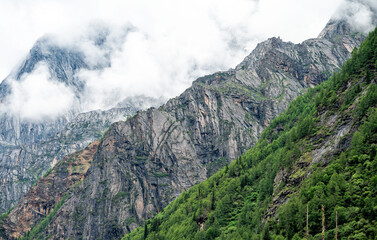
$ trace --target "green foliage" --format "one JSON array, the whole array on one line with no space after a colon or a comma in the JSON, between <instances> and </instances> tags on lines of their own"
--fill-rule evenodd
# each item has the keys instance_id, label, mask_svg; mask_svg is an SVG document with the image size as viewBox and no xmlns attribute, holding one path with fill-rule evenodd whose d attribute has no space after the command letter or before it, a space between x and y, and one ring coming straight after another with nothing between
<instances>
[{"instance_id":1,"label":"green foliage","mask_svg":"<svg viewBox=\"0 0 377 240\"><path fill-rule=\"evenodd\" d=\"M37 239L41 239L42 237L42 235L50 222L52 221L55 216L57 212L61 207L67 198L67 195L64 194L60 201L55 206L51 212L40 222L36 225L23 237L21 237L21 240Z\"/></svg>"},{"instance_id":2,"label":"green foliage","mask_svg":"<svg viewBox=\"0 0 377 240\"><path fill-rule=\"evenodd\" d=\"M375 30L345 64L341 71L319 86L308 90L306 94L293 101L286 112L275 119L263 132L256 146L203 182L184 192L153 219L145 223L144 232L142 226L126 236L122 239L299 239L305 238L306 220L306 207L309 207L309 234L316 239L321 236L321 206L325 205L326 239L333 239L335 235L335 215L338 211L339 233L340 238L350 237L352 239L377 239L377 179L375 175L377 168L376 146L377 142L377 85L372 81L375 77L377 54L377 30ZM324 167L313 167L309 178L303 180L301 186L274 186L274 180L279 170L297 168L297 161L311 154L312 144L325 130L319 122L320 113L337 112L340 105L346 112L357 98L359 101L353 115L355 119L355 127L359 127L352 137L350 147L340 154L336 153L330 158ZM277 218L273 218L269 221L264 221L268 207L272 205L272 195L275 189L290 191L289 201L277 209ZM360 83L349 90L346 89L349 83L358 80ZM351 111L347 111L351 117Z\"/></svg>"},{"instance_id":3,"label":"green foliage","mask_svg":"<svg viewBox=\"0 0 377 240\"><path fill-rule=\"evenodd\" d=\"M345 110L355 99L357 95L361 92L362 88L360 85L361 84L356 84L356 85L347 91L345 95L343 104L341 110Z\"/></svg>"},{"instance_id":4,"label":"green foliage","mask_svg":"<svg viewBox=\"0 0 377 240\"><path fill-rule=\"evenodd\" d=\"M356 113L356 116L360 118L364 116L369 108L376 105L377 103L377 86L374 84L372 84L368 89L367 94L364 96L362 98L355 113Z\"/></svg>"},{"instance_id":5,"label":"green foliage","mask_svg":"<svg viewBox=\"0 0 377 240\"><path fill-rule=\"evenodd\" d=\"M46 172L43 176L42 178L45 178L46 177L52 172L53 168L54 167L51 168L48 170Z\"/></svg>"},{"instance_id":6,"label":"green foliage","mask_svg":"<svg viewBox=\"0 0 377 240\"><path fill-rule=\"evenodd\" d=\"M153 172L152 175L158 178L168 177L169 175L169 173L159 172Z\"/></svg>"},{"instance_id":7,"label":"green foliage","mask_svg":"<svg viewBox=\"0 0 377 240\"><path fill-rule=\"evenodd\" d=\"M119 191L112 199L113 202L118 202L127 197L129 197L129 193L127 193L123 191Z\"/></svg>"},{"instance_id":8,"label":"green foliage","mask_svg":"<svg viewBox=\"0 0 377 240\"><path fill-rule=\"evenodd\" d=\"M3 226L3 224L4 220L8 218L9 214L13 209L13 207L11 208L5 213L0 215L0 238L6 238L6 232Z\"/></svg>"},{"instance_id":9,"label":"green foliage","mask_svg":"<svg viewBox=\"0 0 377 240\"><path fill-rule=\"evenodd\" d=\"M341 238L349 237L351 239L375 239L377 236L376 222L377 212L377 193L376 182L377 178L375 177L377 162L376 154L374 142L376 138L371 138L367 136L376 136L377 132L377 110L374 108L369 116L352 138L351 148L336 158L324 169L319 169L313 173L311 178L306 181L298 194L292 197L291 200L280 208L279 221L276 232L290 238L297 233L304 237L305 229L304 221L306 216L305 207L308 204L309 210L310 234L313 236L321 232L321 217L320 212L321 204L325 206L325 216L327 220L326 227L328 234L328 238L334 238L335 218L336 211L338 212L339 236ZM346 159L346 164L343 164L344 158Z\"/></svg>"}]
</instances>

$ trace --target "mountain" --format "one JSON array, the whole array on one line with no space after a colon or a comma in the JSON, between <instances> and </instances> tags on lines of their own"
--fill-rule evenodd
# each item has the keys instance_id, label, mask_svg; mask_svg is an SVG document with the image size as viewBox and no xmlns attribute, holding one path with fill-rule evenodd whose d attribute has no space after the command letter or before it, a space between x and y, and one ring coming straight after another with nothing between
<instances>
[{"instance_id":1,"label":"mountain","mask_svg":"<svg viewBox=\"0 0 377 240\"><path fill-rule=\"evenodd\" d=\"M2 107L6 106L12 91L12 83L19 82L26 76L31 73L41 64L45 64L51 77L71 88L77 95L83 87L83 83L79 79L75 78L75 74L81 69L86 69L89 67L85 62L85 56L80 51L66 47L61 47L54 44L50 38L43 38L36 42L23 63L4 80L0 84L1 101ZM6 112L3 109L1 116L1 130L0 139L4 144L17 145L44 140L50 138L63 128L68 121L75 115L70 111L54 121L41 121L43 123L24 120L12 113Z\"/></svg>"},{"instance_id":2,"label":"mountain","mask_svg":"<svg viewBox=\"0 0 377 240\"><path fill-rule=\"evenodd\" d=\"M110 65L110 58L100 64L90 63L80 49L70 45L63 45L56 43L56 39L52 37L44 37L36 42L25 59L16 70L11 73L0 85L0 174L1 178L0 191L0 212L2 213L13 207L30 188L34 182L66 155L82 149L92 142L99 139L110 124L134 115L137 111L162 104L163 100L140 96L133 98L120 99L112 105L115 107L108 110L85 111L80 100L84 98L86 86L84 80L78 77L78 73L83 70L102 69ZM36 119L26 118L8 108L12 105L14 86L23 82L31 75L38 71L40 66L45 66L46 70L50 79L48 81L61 87L66 88L73 92L73 106L55 117ZM103 46L106 35L99 34L91 38L98 46ZM110 54L110 50L104 50Z\"/></svg>"},{"instance_id":3,"label":"mountain","mask_svg":"<svg viewBox=\"0 0 377 240\"><path fill-rule=\"evenodd\" d=\"M38 191L31 190L34 194L27 194L16 208L3 218L3 237L17 237L24 234L33 226L26 238L44 237L57 238L116 239L133 230L147 219L154 216L184 191L208 178L219 169L240 156L248 149L256 143L263 129L269 126L272 119L287 109L290 102L310 87L322 82L334 71L338 69L351 54L352 49L364 39L363 35L356 32L344 21L339 21L335 24L342 30L339 34L325 35L318 38L307 40L300 44L287 43L278 38L271 38L262 43L234 69L224 72L220 72L197 79L192 86L179 96L170 100L159 108L151 108L145 111L140 111L130 119L114 123L103 137L82 182L69 192L54 210L42 202L39 206L46 209L42 215L26 207L30 198L39 199ZM324 31L334 31L334 22L329 22ZM24 215L33 215L25 226Z\"/></svg>"},{"instance_id":4,"label":"mountain","mask_svg":"<svg viewBox=\"0 0 377 240\"><path fill-rule=\"evenodd\" d=\"M308 91L290 104L287 111L272 121L269 127L265 128L256 146L251 149L207 180L184 192L153 219L147 221L145 225L137 229L123 238L136 240L141 239L307 239L323 239L322 230L324 229L324 239L370 239L377 239L377 154L377 32L377 27L353 54L351 59L346 62L341 71L332 76L328 81ZM321 228L323 220L325 228Z\"/></svg>"}]
</instances>

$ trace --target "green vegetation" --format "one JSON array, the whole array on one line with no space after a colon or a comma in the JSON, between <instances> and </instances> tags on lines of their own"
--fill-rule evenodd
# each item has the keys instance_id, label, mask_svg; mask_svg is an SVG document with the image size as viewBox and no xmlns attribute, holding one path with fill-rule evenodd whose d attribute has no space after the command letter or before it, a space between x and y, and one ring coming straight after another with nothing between
<instances>
[{"instance_id":1,"label":"green vegetation","mask_svg":"<svg viewBox=\"0 0 377 240\"><path fill-rule=\"evenodd\" d=\"M306 94L293 101L286 112L275 119L264 131L256 146L204 182L195 186L183 193L154 218L122 239L283 239L303 239L306 233L306 209L308 205L309 233L311 239L321 239L322 223L321 209L323 205L326 224L326 239L335 239L335 216L338 215L338 239L377 239L377 233L377 155L377 87L376 83L377 51L377 28L368 37L358 50L354 50L351 59L346 62L341 71L319 86L308 90ZM335 123L335 127L347 121L353 123L351 132L341 138L344 148L322 156L318 163L310 164L313 151L318 144L324 143L324 139L334 134L321 123L321 118L338 114L339 121ZM296 182L282 181L274 185L276 179L282 178L283 171L290 174L288 177L300 179ZM281 203L272 202L277 193L281 193ZM307 163L306 167L300 164Z\"/></svg>"},{"instance_id":2,"label":"green vegetation","mask_svg":"<svg viewBox=\"0 0 377 240\"><path fill-rule=\"evenodd\" d=\"M135 156L135 159L138 160L143 161L144 162L148 160L148 157L146 156Z\"/></svg>"},{"instance_id":3,"label":"green vegetation","mask_svg":"<svg viewBox=\"0 0 377 240\"><path fill-rule=\"evenodd\" d=\"M127 197L129 197L129 193L123 192L125 191L121 191L117 193L112 199L113 202L118 202Z\"/></svg>"},{"instance_id":4,"label":"green vegetation","mask_svg":"<svg viewBox=\"0 0 377 240\"><path fill-rule=\"evenodd\" d=\"M206 165L207 169L207 172L209 176L211 176L215 173L221 168L228 164L228 159L225 157L221 157Z\"/></svg>"},{"instance_id":5,"label":"green vegetation","mask_svg":"<svg viewBox=\"0 0 377 240\"><path fill-rule=\"evenodd\" d=\"M6 235L5 230L3 226L3 221L8 218L9 213L13 210L13 207L11 208L5 213L0 215L0 238L5 238Z\"/></svg>"},{"instance_id":6,"label":"green vegetation","mask_svg":"<svg viewBox=\"0 0 377 240\"><path fill-rule=\"evenodd\" d=\"M153 172L152 175L158 178L168 177L169 175L169 173L159 172Z\"/></svg>"},{"instance_id":7,"label":"green vegetation","mask_svg":"<svg viewBox=\"0 0 377 240\"><path fill-rule=\"evenodd\" d=\"M29 239L33 240L38 239L42 239L43 235L42 235L46 229L46 228L53 219L55 216L57 212L61 207L67 198L67 196L68 195L64 194L60 201L55 206L53 210L40 222L36 225L23 237L21 237L21 240L29 240Z\"/></svg>"},{"instance_id":8,"label":"green vegetation","mask_svg":"<svg viewBox=\"0 0 377 240\"><path fill-rule=\"evenodd\" d=\"M53 169L53 167L49 168L51 169L48 169L42 177L43 178L47 177L52 171Z\"/></svg>"}]
</instances>

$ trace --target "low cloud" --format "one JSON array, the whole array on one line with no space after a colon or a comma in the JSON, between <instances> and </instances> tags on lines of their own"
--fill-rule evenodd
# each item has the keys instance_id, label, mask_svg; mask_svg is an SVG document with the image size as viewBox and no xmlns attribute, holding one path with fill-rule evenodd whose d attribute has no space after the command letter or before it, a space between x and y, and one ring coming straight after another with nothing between
<instances>
[{"instance_id":1,"label":"low cloud","mask_svg":"<svg viewBox=\"0 0 377 240\"><path fill-rule=\"evenodd\" d=\"M350 23L354 27L356 31L367 33L374 29L377 24L377 1L373 0L347 0L342 2L342 3L336 12L333 18L340 19L344 19Z\"/></svg>"},{"instance_id":2,"label":"low cloud","mask_svg":"<svg viewBox=\"0 0 377 240\"><path fill-rule=\"evenodd\" d=\"M218 71L229 69L239 63L255 46L259 42L271 36L282 36L289 40L298 42L310 37L310 31L315 37L331 16L330 12L323 15L318 21L305 21L309 15L320 12L318 3L303 3L295 1L289 1L283 4L276 0L254 1L242 0L230 1L192 1L188 2L170 1L164 1L160 3L149 3L142 1L137 4L133 4L131 8L142 14L136 16L131 12L124 13L128 17L127 27L116 24L110 24L104 28L109 36L104 43L106 49L111 49L109 56L111 66L103 69L93 70L83 70L77 76L87 82L83 106L86 110L101 109L112 107L118 101L126 97L142 95L158 98L171 98L183 92L198 77ZM297 28L305 30L297 34ZM336 2L328 6L335 8ZM102 56L94 59L107 59ZM86 49L97 48L92 45ZM315 25L318 31L312 30ZM149 16L144 19L139 16ZM309 27L303 24L309 22Z\"/></svg>"},{"instance_id":3,"label":"low cloud","mask_svg":"<svg viewBox=\"0 0 377 240\"><path fill-rule=\"evenodd\" d=\"M113 106L124 98L142 95L158 98L168 98L176 96L185 90L198 77L218 71L226 70L238 64L261 41L273 36L280 36L283 40L298 43L308 38L317 36L342 0L314 0L233 0L197 0L187 1L165 0L158 1L142 0L138 1L70 0L65 1L51 0L4 0L0 9L0 30L10 33L0 40L0 75L6 76L10 70L10 65L14 66L21 61L37 39L46 34L53 34L55 44L65 47L72 47L83 52L90 70L83 70L76 75L87 84L80 99L82 110L105 109ZM42 99L29 96L33 101L25 101L20 92L26 91L26 83L15 83L13 87L19 94L13 93L14 111L26 117L43 118L51 110L50 116L56 116L66 108L73 100L71 94L72 90L51 80L49 75L37 74L37 85L45 84L54 91L61 90L55 99L61 107L38 109L33 104L41 104ZM34 89L29 95L36 95L38 90ZM55 100L50 96L44 99ZM63 102L63 96L68 96Z\"/></svg>"},{"instance_id":4,"label":"low cloud","mask_svg":"<svg viewBox=\"0 0 377 240\"><path fill-rule=\"evenodd\" d=\"M159 1L141 0L137 1L125 0L84 0L80 1L72 0L61 1L57 0L2 0L0 11L0 30L5 34L0 41L0 81L6 77L14 66L21 62L36 40L47 33L57 34L62 41L69 41L72 37L86 30L88 23L95 21L101 21L111 25L123 25L129 23L152 36L158 36L169 43L175 39L170 39L172 32L179 38L188 38L190 45L194 45L201 41L209 45L213 32L220 31L222 36L214 35L240 48L245 48L248 52L260 41L273 36L279 36L288 41L299 42L317 35L324 26L342 0L320 0L316 1L308 0L261 0L257 1L249 0L236 0L232 1L222 0L198 0L186 1L164 0ZM238 58L232 61L233 65L227 65L228 68L237 63ZM181 50L185 45L176 50Z\"/></svg>"},{"instance_id":5,"label":"low cloud","mask_svg":"<svg viewBox=\"0 0 377 240\"><path fill-rule=\"evenodd\" d=\"M15 115L27 120L38 120L55 118L61 114L67 112L72 106L74 99L74 95L72 91L62 83L51 78L48 69L45 65L41 64L30 74L24 75L20 81L11 80L11 84L12 92L2 109L12 113Z\"/></svg>"}]
</instances>

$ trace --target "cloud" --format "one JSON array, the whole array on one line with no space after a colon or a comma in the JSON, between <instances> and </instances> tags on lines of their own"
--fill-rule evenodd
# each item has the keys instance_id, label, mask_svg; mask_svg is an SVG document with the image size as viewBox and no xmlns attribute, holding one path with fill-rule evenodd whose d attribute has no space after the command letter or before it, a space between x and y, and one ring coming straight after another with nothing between
<instances>
[{"instance_id":1,"label":"cloud","mask_svg":"<svg viewBox=\"0 0 377 240\"><path fill-rule=\"evenodd\" d=\"M117 41L104 43L110 49L115 49L110 56L111 67L95 71L91 70L84 70L78 76L87 82L85 105L87 110L99 108L108 108L123 98L138 95L143 95L168 98L173 97L184 91L197 77L217 71L229 69L237 64L253 49L257 42L276 35L286 37L290 40L297 42L317 35L330 17L330 11L325 15L319 21L310 21L309 27L304 25L309 21L300 21L322 11L318 4L294 1L288 1L283 4L278 0L256 1L239 0L231 1L168 1L156 2L140 1L131 5L130 9L140 14L136 15L131 11L123 13L128 17L129 31L122 44ZM121 33L120 29L125 28L118 23L107 27L113 39L122 39L113 33ZM307 30L296 34L299 28ZM317 32L311 29L316 24ZM311 11L298 11L307 8Z\"/></svg>"},{"instance_id":2,"label":"cloud","mask_svg":"<svg viewBox=\"0 0 377 240\"><path fill-rule=\"evenodd\" d=\"M88 110L99 108L108 108L125 98L140 95L155 97L174 97L186 89L197 77L233 67L237 64L254 48L257 43L273 36L281 36L283 40L298 43L308 38L317 36L342 0L284 0L193 0L189 1L165 0L155 1L149 0L127 1L84 0L80 1L70 0L63 1L53 0L3 0L0 9L0 30L7 34L0 41L0 77L5 77L14 66L21 61L37 39L46 34L53 34L56 44L80 49L85 54L87 63L91 66L91 70L81 71L77 76L86 81L84 96L81 100L83 109ZM105 36L100 46L97 41L99 36ZM47 112L35 111L43 117Z\"/></svg>"},{"instance_id":3,"label":"cloud","mask_svg":"<svg viewBox=\"0 0 377 240\"><path fill-rule=\"evenodd\" d=\"M72 106L74 99L74 95L72 91L62 83L55 80L51 79L48 68L42 64L37 66L35 70L30 74L24 75L20 81L10 80L11 84L12 92L4 106L0 109L12 113L17 116L19 116L23 119L32 120L32 121L46 119L52 119L69 110Z\"/></svg>"},{"instance_id":4,"label":"cloud","mask_svg":"<svg viewBox=\"0 0 377 240\"><path fill-rule=\"evenodd\" d=\"M334 16L334 18L340 19L344 19L350 23L355 29L355 30L367 33L375 28L377 23L377 1L373 0L346 0L348 1L343 1Z\"/></svg>"},{"instance_id":5,"label":"cloud","mask_svg":"<svg viewBox=\"0 0 377 240\"><path fill-rule=\"evenodd\" d=\"M121 25L129 23L153 36L157 35L169 41L172 32L176 32L175 36L184 38L188 36L194 40L190 45L201 43L209 45L213 32L221 31L221 36L214 35L224 40L230 40L249 51L259 41L268 37L279 35L284 39L295 42L301 41L307 38L316 36L339 4L340 0L329 1L325 0L312 1L308 0L261 0L257 1L247 0L236 0L232 1L220 0L200 0L186 1L164 0L157 1L145 0L136 1L104 0L84 0L80 1L70 0L63 1L55 0L2 0L0 6L0 29L3 34L0 44L0 79L4 79L13 67L23 59L36 40L47 33L58 34L61 40L68 40L86 29L89 22L99 20L112 25ZM236 64L239 57L231 63ZM179 47L178 52L185 46Z\"/></svg>"}]
</instances>

